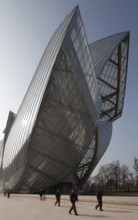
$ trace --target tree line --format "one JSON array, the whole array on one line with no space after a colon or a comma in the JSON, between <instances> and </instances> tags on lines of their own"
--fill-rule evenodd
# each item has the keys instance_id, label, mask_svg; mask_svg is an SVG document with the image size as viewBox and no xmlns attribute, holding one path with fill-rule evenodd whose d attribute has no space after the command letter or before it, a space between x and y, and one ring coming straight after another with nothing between
<instances>
[{"instance_id":1,"label":"tree line","mask_svg":"<svg viewBox=\"0 0 138 220\"><path fill-rule=\"evenodd\" d=\"M100 187L103 191L112 192L134 192L138 191L138 158L134 158L134 164L133 166L134 172L130 171L128 166L123 164L124 165L121 165L119 160L113 162L105 165L102 165L99 169L97 175L93 176L89 178L84 186L84 191L88 192L93 191Z\"/></svg>"}]
</instances>

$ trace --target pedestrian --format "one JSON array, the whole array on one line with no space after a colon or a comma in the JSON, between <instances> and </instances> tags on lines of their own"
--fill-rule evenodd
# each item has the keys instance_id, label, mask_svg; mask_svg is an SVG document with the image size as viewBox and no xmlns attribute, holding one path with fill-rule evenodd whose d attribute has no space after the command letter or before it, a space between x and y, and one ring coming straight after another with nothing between
<instances>
[{"instance_id":1,"label":"pedestrian","mask_svg":"<svg viewBox=\"0 0 138 220\"><path fill-rule=\"evenodd\" d=\"M70 200L72 205L69 211L69 214L71 214L71 211L74 210L75 215L79 215L77 213L76 207L76 203L75 205L76 201L80 201L78 200L78 196L75 190L73 188L72 191L70 195Z\"/></svg>"},{"instance_id":2,"label":"pedestrian","mask_svg":"<svg viewBox=\"0 0 138 220\"><path fill-rule=\"evenodd\" d=\"M96 194L98 204L95 206L96 211L99 206L99 210L102 211L104 210L102 208L103 204L102 200L103 194L103 192L99 189Z\"/></svg>"},{"instance_id":3,"label":"pedestrian","mask_svg":"<svg viewBox=\"0 0 138 220\"><path fill-rule=\"evenodd\" d=\"M10 190L8 190L7 197L8 198L10 198L10 193L11 195Z\"/></svg>"},{"instance_id":4,"label":"pedestrian","mask_svg":"<svg viewBox=\"0 0 138 220\"><path fill-rule=\"evenodd\" d=\"M43 193L41 192L39 192L40 197L40 201L44 200L43 199Z\"/></svg>"},{"instance_id":5,"label":"pedestrian","mask_svg":"<svg viewBox=\"0 0 138 220\"><path fill-rule=\"evenodd\" d=\"M57 189L55 194L56 198L55 207L57 203L59 207L60 205L60 200L61 194L59 189Z\"/></svg>"}]
</instances>

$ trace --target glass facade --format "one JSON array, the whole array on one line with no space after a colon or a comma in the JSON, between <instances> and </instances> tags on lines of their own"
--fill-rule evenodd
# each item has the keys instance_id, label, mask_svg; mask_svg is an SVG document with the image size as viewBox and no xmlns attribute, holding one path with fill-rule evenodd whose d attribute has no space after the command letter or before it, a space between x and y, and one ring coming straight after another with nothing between
<instances>
[{"instance_id":1,"label":"glass facade","mask_svg":"<svg viewBox=\"0 0 138 220\"><path fill-rule=\"evenodd\" d=\"M21 105L8 130L5 130L5 136L2 156L1 159L1 172L0 177L4 184L4 188L9 189L14 192L27 193L31 193L38 192L55 185L61 182L72 173L77 181L78 186L82 186L90 175L107 148L110 142L112 130L112 122L121 116L122 112L124 99L126 80L128 58L129 32L114 35L89 45L87 39L78 6L71 11L71 12L63 21L57 29L51 39L42 57L32 80Z\"/></svg>"}]
</instances>

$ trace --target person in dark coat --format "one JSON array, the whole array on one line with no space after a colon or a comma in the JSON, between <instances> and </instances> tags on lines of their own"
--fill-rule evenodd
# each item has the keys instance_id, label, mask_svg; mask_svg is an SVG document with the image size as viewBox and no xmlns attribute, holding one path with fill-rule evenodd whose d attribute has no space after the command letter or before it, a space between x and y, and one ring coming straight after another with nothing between
<instances>
[{"instance_id":1,"label":"person in dark coat","mask_svg":"<svg viewBox=\"0 0 138 220\"><path fill-rule=\"evenodd\" d=\"M40 197L40 201L44 200L43 199L43 193L41 192L39 193Z\"/></svg>"},{"instance_id":2,"label":"person in dark coat","mask_svg":"<svg viewBox=\"0 0 138 220\"><path fill-rule=\"evenodd\" d=\"M76 190L72 190L71 194L70 195L70 200L72 205L69 211L69 214L71 214L71 211L74 210L75 215L79 215L77 213L76 207L76 203L75 205L76 201L80 201L78 200L78 196L76 192L74 191Z\"/></svg>"},{"instance_id":3,"label":"person in dark coat","mask_svg":"<svg viewBox=\"0 0 138 220\"><path fill-rule=\"evenodd\" d=\"M58 188L55 194L56 198L55 207L57 203L59 207L60 205L60 200L61 194L59 190Z\"/></svg>"},{"instance_id":4,"label":"person in dark coat","mask_svg":"<svg viewBox=\"0 0 138 220\"><path fill-rule=\"evenodd\" d=\"M10 193L11 195L10 191L11 190L8 190L7 197L10 198Z\"/></svg>"},{"instance_id":5,"label":"person in dark coat","mask_svg":"<svg viewBox=\"0 0 138 220\"><path fill-rule=\"evenodd\" d=\"M103 201L102 203L103 192L99 189L96 194L98 204L95 206L96 211L99 206L99 210L102 211L104 210L102 209Z\"/></svg>"}]
</instances>

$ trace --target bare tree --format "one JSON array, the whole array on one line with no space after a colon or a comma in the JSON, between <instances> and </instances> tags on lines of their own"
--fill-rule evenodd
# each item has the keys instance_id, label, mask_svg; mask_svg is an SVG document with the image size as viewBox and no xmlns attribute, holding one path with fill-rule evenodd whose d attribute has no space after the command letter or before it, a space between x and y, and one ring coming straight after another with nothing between
<instances>
[{"instance_id":1,"label":"bare tree","mask_svg":"<svg viewBox=\"0 0 138 220\"><path fill-rule=\"evenodd\" d=\"M120 172L121 170L121 186L122 190L128 191L128 177L130 172L128 166L126 165L122 165L121 168Z\"/></svg>"},{"instance_id":2,"label":"bare tree","mask_svg":"<svg viewBox=\"0 0 138 220\"><path fill-rule=\"evenodd\" d=\"M134 175L131 171L128 176L128 180L129 184L128 189L129 187L129 191L133 191L135 186L135 180Z\"/></svg>"},{"instance_id":3,"label":"bare tree","mask_svg":"<svg viewBox=\"0 0 138 220\"><path fill-rule=\"evenodd\" d=\"M134 160L134 166L133 167L135 170L136 177L135 178L135 187L137 191L138 189L138 158L135 157Z\"/></svg>"},{"instance_id":4,"label":"bare tree","mask_svg":"<svg viewBox=\"0 0 138 220\"><path fill-rule=\"evenodd\" d=\"M113 165L113 171L114 175L115 185L116 192L120 191L119 190L120 176L120 160L119 162L118 160L114 162Z\"/></svg>"},{"instance_id":5,"label":"bare tree","mask_svg":"<svg viewBox=\"0 0 138 220\"><path fill-rule=\"evenodd\" d=\"M134 158L134 166L133 167L138 174L138 159L136 158Z\"/></svg>"},{"instance_id":6,"label":"bare tree","mask_svg":"<svg viewBox=\"0 0 138 220\"><path fill-rule=\"evenodd\" d=\"M95 181L95 186L99 186L102 187L103 190L108 191L117 191L115 192L122 191L127 191L134 190L136 185L136 189L137 188L138 178L135 178L133 173L131 172L130 171L127 165L120 165L120 160L119 162L118 160L111 163L101 166L99 170L97 175L94 177L93 178L94 183Z\"/></svg>"}]
</instances>

